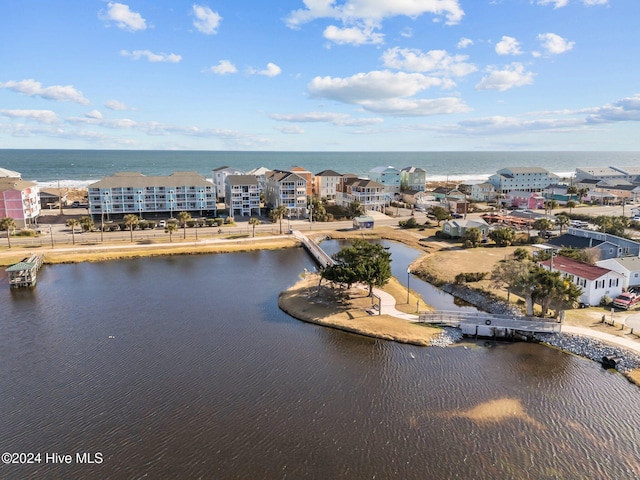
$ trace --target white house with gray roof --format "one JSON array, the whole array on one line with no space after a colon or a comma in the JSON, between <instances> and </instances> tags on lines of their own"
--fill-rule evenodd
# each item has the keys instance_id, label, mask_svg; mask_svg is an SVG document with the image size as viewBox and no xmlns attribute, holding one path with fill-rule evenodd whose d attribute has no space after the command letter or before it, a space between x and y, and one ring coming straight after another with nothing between
<instances>
[{"instance_id":1,"label":"white house with gray roof","mask_svg":"<svg viewBox=\"0 0 640 480\"><path fill-rule=\"evenodd\" d=\"M596 262L596 265L611 270L615 271L623 275L623 288L627 289L630 287L635 287L640 286L640 257L630 257L614 258L603 260Z\"/></svg>"}]
</instances>

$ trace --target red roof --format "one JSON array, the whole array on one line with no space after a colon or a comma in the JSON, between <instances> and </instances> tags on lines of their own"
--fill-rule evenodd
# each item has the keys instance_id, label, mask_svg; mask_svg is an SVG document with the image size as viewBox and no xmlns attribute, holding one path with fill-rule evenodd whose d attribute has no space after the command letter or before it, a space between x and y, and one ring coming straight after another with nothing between
<instances>
[{"instance_id":1,"label":"red roof","mask_svg":"<svg viewBox=\"0 0 640 480\"><path fill-rule=\"evenodd\" d=\"M595 280L612 271L602 267L592 265L577 261L567 257L559 256L553 257L553 269L566 273L578 276L578 277L590 280ZM551 260L547 260L539 263L545 267L550 267Z\"/></svg>"}]
</instances>

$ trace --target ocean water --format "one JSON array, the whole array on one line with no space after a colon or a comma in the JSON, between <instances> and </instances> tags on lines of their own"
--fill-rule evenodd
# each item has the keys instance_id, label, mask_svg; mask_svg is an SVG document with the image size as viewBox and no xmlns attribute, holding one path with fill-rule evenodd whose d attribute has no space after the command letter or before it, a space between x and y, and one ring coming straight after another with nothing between
<instances>
[{"instance_id":1,"label":"ocean water","mask_svg":"<svg viewBox=\"0 0 640 480\"><path fill-rule=\"evenodd\" d=\"M592 166L628 166L640 163L640 152L397 152L253 152L231 151L153 151L119 150L20 150L1 149L0 154L0 167L20 172L25 180L36 181L45 186L84 186L121 171L137 171L147 175L166 175L176 171L195 171L208 178L212 178L212 170L222 166L230 166L245 171L262 166L272 169L284 169L296 165L315 173L328 169L341 173L352 173L365 176L373 167L390 165L400 168L415 166L426 169L428 181L450 181L477 183L486 180L488 176L505 167L540 166L563 177L569 177L577 167Z\"/></svg>"}]
</instances>

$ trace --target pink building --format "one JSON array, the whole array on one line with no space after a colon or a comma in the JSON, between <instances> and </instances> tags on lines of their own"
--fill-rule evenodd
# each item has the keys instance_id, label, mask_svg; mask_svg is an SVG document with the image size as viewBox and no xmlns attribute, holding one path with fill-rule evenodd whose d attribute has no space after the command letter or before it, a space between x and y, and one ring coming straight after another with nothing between
<instances>
[{"instance_id":1,"label":"pink building","mask_svg":"<svg viewBox=\"0 0 640 480\"><path fill-rule=\"evenodd\" d=\"M4 177L0 179L0 218L4 218L8 217L13 218L17 226L20 228L35 224L40 213L41 207L39 195L39 188L36 183L22 180L18 178Z\"/></svg>"},{"instance_id":2,"label":"pink building","mask_svg":"<svg viewBox=\"0 0 640 480\"><path fill-rule=\"evenodd\" d=\"M544 209L544 197L537 193L522 191L512 191L505 194L505 204L514 207L532 209Z\"/></svg>"}]
</instances>

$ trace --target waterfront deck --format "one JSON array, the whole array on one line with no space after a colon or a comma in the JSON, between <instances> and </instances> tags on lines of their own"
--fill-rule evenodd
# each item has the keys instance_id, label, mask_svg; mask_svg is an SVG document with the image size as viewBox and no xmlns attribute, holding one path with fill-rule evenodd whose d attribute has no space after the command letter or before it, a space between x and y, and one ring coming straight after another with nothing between
<instances>
[{"instance_id":1,"label":"waterfront deck","mask_svg":"<svg viewBox=\"0 0 640 480\"><path fill-rule=\"evenodd\" d=\"M44 255L33 254L29 257L5 269L8 275L10 288L33 287L37 284L37 274L43 263L44 259Z\"/></svg>"}]
</instances>

